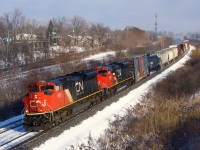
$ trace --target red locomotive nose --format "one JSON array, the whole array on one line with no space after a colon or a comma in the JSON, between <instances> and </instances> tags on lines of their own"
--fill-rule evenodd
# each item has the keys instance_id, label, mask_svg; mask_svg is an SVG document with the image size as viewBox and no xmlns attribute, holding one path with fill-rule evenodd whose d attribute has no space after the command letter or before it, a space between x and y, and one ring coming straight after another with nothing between
<instances>
[{"instance_id":1,"label":"red locomotive nose","mask_svg":"<svg viewBox=\"0 0 200 150\"><path fill-rule=\"evenodd\" d=\"M38 95L34 92L30 93L29 94L29 107L31 112L37 112L37 107L36 100L38 99Z\"/></svg>"},{"instance_id":2,"label":"red locomotive nose","mask_svg":"<svg viewBox=\"0 0 200 150\"><path fill-rule=\"evenodd\" d=\"M27 113L39 113L43 112L45 107L46 107L46 101L44 95L44 91L41 91L41 87L44 86L43 83L38 82L38 83L33 84L29 85L29 89L27 97L26 95L24 99L25 111Z\"/></svg>"},{"instance_id":3,"label":"red locomotive nose","mask_svg":"<svg viewBox=\"0 0 200 150\"><path fill-rule=\"evenodd\" d=\"M29 107L31 112L41 112L43 111L43 107L47 106L46 105L46 100L44 100L44 92L31 92L33 93L29 93Z\"/></svg>"}]
</instances>

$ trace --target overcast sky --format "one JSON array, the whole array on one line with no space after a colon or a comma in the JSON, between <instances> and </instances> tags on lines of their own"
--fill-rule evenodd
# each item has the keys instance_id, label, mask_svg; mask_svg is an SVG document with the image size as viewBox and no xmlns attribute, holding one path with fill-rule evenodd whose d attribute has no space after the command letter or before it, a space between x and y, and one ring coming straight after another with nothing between
<instances>
[{"instance_id":1,"label":"overcast sky","mask_svg":"<svg viewBox=\"0 0 200 150\"><path fill-rule=\"evenodd\" d=\"M158 18L158 31L168 31L181 32L183 33L200 31L200 0L0 0L0 14L1 16L6 12L12 11L16 8L20 9L26 17L31 19L35 19L39 21L47 21L51 19L51 18L81 16L88 22L96 23L100 23L113 29L122 29L128 26L133 26L138 27L145 30L154 30L155 26L155 16L157 12Z\"/></svg>"}]
</instances>

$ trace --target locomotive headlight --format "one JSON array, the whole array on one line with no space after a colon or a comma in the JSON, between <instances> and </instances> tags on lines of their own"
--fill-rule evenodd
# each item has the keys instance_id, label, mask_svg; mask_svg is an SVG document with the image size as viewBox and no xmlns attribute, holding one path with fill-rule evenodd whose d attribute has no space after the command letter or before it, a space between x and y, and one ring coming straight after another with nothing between
<instances>
[{"instance_id":1,"label":"locomotive headlight","mask_svg":"<svg viewBox=\"0 0 200 150\"><path fill-rule=\"evenodd\" d=\"M38 95L36 93L35 95L35 99L38 99Z\"/></svg>"}]
</instances>

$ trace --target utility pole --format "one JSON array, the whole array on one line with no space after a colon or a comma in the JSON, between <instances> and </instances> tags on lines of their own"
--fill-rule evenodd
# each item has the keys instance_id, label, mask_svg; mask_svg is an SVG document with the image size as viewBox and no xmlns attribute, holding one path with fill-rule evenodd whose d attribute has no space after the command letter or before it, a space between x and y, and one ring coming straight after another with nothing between
<instances>
[{"instance_id":1,"label":"utility pole","mask_svg":"<svg viewBox=\"0 0 200 150\"><path fill-rule=\"evenodd\" d=\"M157 31L157 25L158 27L157 18L157 14L156 12L155 19L155 30L156 40L158 36Z\"/></svg>"},{"instance_id":2,"label":"utility pole","mask_svg":"<svg viewBox=\"0 0 200 150\"><path fill-rule=\"evenodd\" d=\"M7 36L6 51L6 58L5 69L7 69L8 65L8 47L10 40L9 31L8 29Z\"/></svg>"}]
</instances>

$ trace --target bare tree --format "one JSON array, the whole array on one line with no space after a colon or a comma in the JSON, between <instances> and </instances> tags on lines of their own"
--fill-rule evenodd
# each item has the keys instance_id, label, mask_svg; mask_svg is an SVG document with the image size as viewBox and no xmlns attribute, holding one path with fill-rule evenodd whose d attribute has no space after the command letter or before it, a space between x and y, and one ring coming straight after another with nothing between
<instances>
[{"instance_id":1,"label":"bare tree","mask_svg":"<svg viewBox=\"0 0 200 150\"><path fill-rule=\"evenodd\" d=\"M2 38L6 36L6 25L4 20L3 17L0 17L0 38Z\"/></svg>"},{"instance_id":2,"label":"bare tree","mask_svg":"<svg viewBox=\"0 0 200 150\"><path fill-rule=\"evenodd\" d=\"M123 30L117 30L113 32L112 32L111 36L113 41L112 45L112 49L116 50L120 50L128 48L123 44L122 43L123 39L124 41L125 35Z\"/></svg>"},{"instance_id":3,"label":"bare tree","mask_svg":"<svg viewBox=\"0 0 200 150\"><path fill-rule=\"evenodd\" d=\"M74 16L70 21L69 28L71 31L71 35L73 36L74 40L74 45L77 45L78 43L78 37L81 36L81 37L85 36L86 33L88 29L88 22L87 24L86 20L79 16Z\"/></svg>"},{"instance_id":4,"label":"bare tree","mask_svg":"<svg viewBox=\"0 0 200 150\"><path fill-rule=\"evenodd\" d=\"M9 12L4 14L5 24L6 22L7 28L8 30L12 30L12 34L14 39L16 38L16 33L17 35L20 31L20 29L24 23L25 19L25 16L23 16L21 11L19 9L15 9L13 12Z\"/></svg>"},{"instance_id":5,"label":"bare tree","mask_svg":"<svg viewBox=\"0 0 200 150\"><path fill-rule=\"evenodd\" d=\"M93 39L97 39L99 45L102 51L103 47L103 42L105 42L105 41L109 35L108 35L110 31L110 30L109 28L104 26L104 25L99 23L95 24L92 23L90 29L90 35L91 35ZM92 41L94 42L94 40ZM92 44L94 45L94 43Z\"/></svg>"},{"instance_id":6,"label":"bare tree","mask_svg":"<svg viewBox=\"0 0 200 150\"><path fill-rule=\"evenodd\" d=\"M41 41L46 39L45 33L46 34L47 25L43 25L39 23L39 24L34 30L35 35L36 33L37 39Z\"/></svg>"},{"instance_id":7,"label":"bare tree","mask_svg":"<svg viewBox=\"0 0 200 150\"><path fill-rule=\"evenodd\" d=\"M68 28L70 23L70 19L66 17L61 17L52 19L52 21L55 27L55 29L58 35L60 35L62 37L66 37L68 33L69 28L68 30Z\"/></svg>"},{"instance_id":8,"label":"bare tree","mask_svg":"<svg viewBox=\"0 0 200 150\"><path fill-rule=\"evenodd\" d=\"M150 33L135 27L127 27L123 30L117 30L112 33L112 40L113 48L117 50L133 48L140 46L139 47L144 45L150 43L151 39Z\"/></svg>"}]
</instances>

